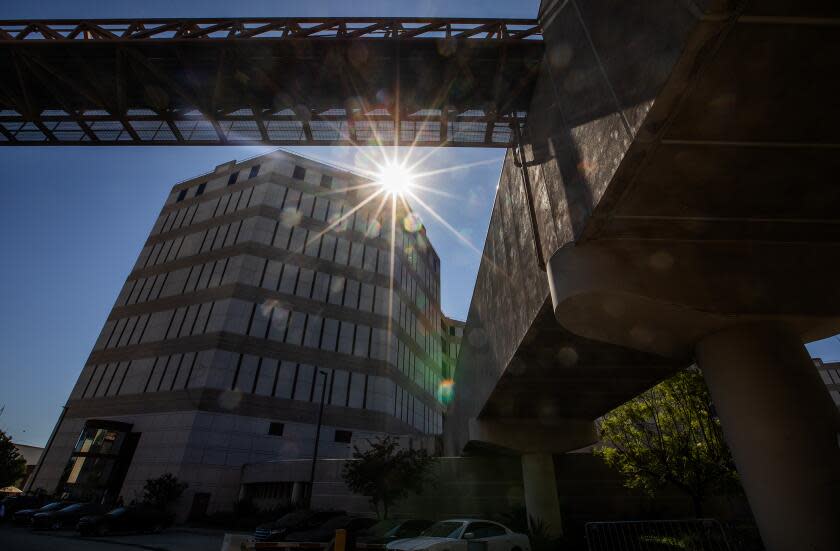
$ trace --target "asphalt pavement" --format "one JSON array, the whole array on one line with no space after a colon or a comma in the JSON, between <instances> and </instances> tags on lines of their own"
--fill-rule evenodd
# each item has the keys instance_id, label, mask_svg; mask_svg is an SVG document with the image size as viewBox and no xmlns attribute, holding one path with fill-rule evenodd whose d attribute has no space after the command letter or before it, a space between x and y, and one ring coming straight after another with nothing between
<instances>
[{"instance_id":1,"label":"asphalt pavement","mask_svg":"<svg viewBox=\"0 0 840 551\"><path fill-rule=\"evenodd\" d=\"M219 551L225 534L220 531L183 529L173 528L158 534L138 534L111 536L100 538L83 538L71 531L32 531L28 528L10 525L5 522L0 528L0 550L5 551L131 551L131 549L145 549L149 551Z\"/></svg>"}]
</instances>

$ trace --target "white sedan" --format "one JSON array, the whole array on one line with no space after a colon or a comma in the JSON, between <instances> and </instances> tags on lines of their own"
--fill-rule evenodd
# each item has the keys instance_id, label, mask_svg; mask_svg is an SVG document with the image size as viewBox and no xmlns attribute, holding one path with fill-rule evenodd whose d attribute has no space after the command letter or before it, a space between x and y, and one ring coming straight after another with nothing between
<instances>
[{"instance_id":1,"label":"white sedan","mask_svg":"<svg viewBox=\"0 0 840 551\"><path fill-rule=\"evenodd\" d=\"M386 549L390 551L469 551L520 551L530 551L530 543L527 535L514 532L502 525L491 521L472 519L453 519L435 523L417 537L399 540L387 544Z\"/></svg>"}]
</instances>

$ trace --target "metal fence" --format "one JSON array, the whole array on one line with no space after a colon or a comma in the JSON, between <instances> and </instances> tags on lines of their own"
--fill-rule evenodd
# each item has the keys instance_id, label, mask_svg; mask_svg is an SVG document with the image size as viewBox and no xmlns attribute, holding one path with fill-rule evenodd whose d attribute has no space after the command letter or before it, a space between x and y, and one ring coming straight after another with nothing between
<instances>
[{"instance_id":1,"label":"metal fence","mask_svg":"<svg viewBox=\"0 0 840 551\"><path fill-rule=\"evenodd\" d=\"M622 521L618 522L591 522L586 524L586 537L589 551L732 551L722 526L716 519L698 519L690 520Z\"/></svg>"}]
</instances>

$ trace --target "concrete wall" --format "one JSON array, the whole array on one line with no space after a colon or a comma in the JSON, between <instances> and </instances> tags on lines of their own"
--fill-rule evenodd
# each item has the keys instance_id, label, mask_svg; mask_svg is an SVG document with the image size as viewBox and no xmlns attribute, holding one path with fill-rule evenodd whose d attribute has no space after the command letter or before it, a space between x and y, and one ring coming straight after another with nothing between
<instances>
[{"instance_id":1,"label":"concrete wall","mask_svg":"<svg viewBox=\"0 0 840 551\"><path fill-rule=\"evenodd\" d=\"M520 462L518 457L502 456L498 457L444 457L438 458L433 469L434 482L420 495L411 495L390 511L394 516L427 518L433 520L457 517L496 517L507 513L523 503L523 494ZM315 508L338 509L360 514L370 514L372 510L367 498L355 495L347 489L341 478L341 472L347 460L318 460L312 504ZM243 469L241 481L245 484L307 480L311 463L306 460L293 461L281 461L248 465Z\"/></svg>"},{"instance_id":2,"label":"concrete wall","mask_svg":"<svg viewBox=\"0 0 840 551\"><path fill-rule=\"evenodd\" d=\"M655 114L654 98L668 80L682 52L684 37L696 23L700 11L706 8L665 0L640 3L599 0L586 2L545 0L539 10L547 52L540 68L525 135L525 155L542 255L547 260L561 248L572 247L581 240L609 185L634 163L624 157L649 115ZM509 150L504 163L469 313L455 380L455 398L447 420L446 435L447 453L458 454L468 440L467 420L478 415L544 305L550 303L546 273L539 267L522 174Z\"/></svg>"},{"instance_id":3,"label":"concrete wall","mask_svg":"<svg viewBox=\"0 0 840 551\"><path fill-rule=\"evenodd\" d=\"M482 260L473 293L454 379L454 398L445 421L445 449L447 454L460 454L468 432L468 420L477 416L517 349L541 307L549 300L549 290L545 274L538 266L533 234L528 221L527 204L521 176L509 151L503 166L483 252Z\"/></svg>"}]
</instances>

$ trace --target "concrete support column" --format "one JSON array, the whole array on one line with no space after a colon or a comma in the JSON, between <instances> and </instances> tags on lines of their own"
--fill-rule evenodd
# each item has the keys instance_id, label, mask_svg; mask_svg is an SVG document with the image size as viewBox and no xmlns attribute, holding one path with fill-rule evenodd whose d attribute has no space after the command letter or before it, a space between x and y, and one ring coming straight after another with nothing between
<instances>
[{"instance_id":1,"label":"concrete support column","mask_svg":"<svg viewBox=\"0 0 840 551\"><path fill-rule=\"evenodd\" d=\"M526 508L530 523L532 518L541 521L547 525L549 534L555 536L562 536L562 519L559 504L553 458L551 454L540 453L542 454L528 454L522 455L522 469Z\"/></svg>"},{"instance_id":2,"label":"concrete support column","mask_svg":"<svg viewBox=\"0 0 840 551\"><path fill-rule=\"evenodd\" d=\"M697 345L697 361L703 372L765 545L768 551L835 551L840 549L840 451L838 447L838 413L798 335L781 325L767 323L737 326L707 336Z\"/></svg>"}]
</instances>

